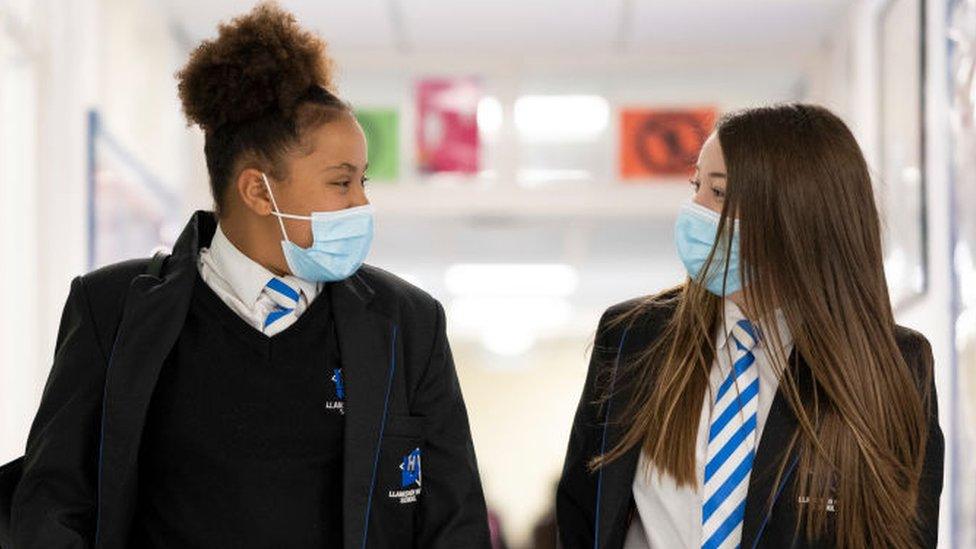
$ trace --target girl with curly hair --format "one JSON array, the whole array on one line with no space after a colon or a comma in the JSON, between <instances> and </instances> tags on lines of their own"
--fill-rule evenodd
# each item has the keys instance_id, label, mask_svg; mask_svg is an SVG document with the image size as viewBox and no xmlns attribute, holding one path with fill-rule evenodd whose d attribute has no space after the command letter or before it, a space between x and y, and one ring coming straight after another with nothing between
<instances>
[{"instance_id":1,"label":"girl with curly hair","mask_svg":"<svg viewBox=\"0 0 976 549\"><path fill-rule=\"evenodd\" d=\"M74 279L63 315L54 363L22 459L4 468L0 494L0 544L19 548L310 547L488 547L485 505L465 409L446 334L443 307L427 293L384 271L364 264L373 235L373 212L366 195L367 143L349 105L336 96L324 43L274 4L264 3L219 29L218 38L202 42L176 77L186 117L203 130L214 211L195 212L169 255L111 265Z\"/></svg>"}]
</instances>

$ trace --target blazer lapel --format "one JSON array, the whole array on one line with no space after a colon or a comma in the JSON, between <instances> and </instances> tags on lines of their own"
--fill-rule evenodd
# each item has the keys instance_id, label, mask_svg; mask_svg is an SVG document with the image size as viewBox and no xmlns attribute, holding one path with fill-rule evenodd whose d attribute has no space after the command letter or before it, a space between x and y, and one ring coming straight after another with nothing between
<instances>
[{"instance_id":1,"label":"blazer lapel","mask_svg":"<svg viewBox=\"0 0 976 549\"><path fill-rule=\"evenodd\" d=\"M145 274L137 275L128 286L123 312L107 368L103 403L101 453L99 476L98 543L99 547L124 547L135 501L138 451L148 406L163 363L181 331L191 298L196 269L195 259L201 219L211 214L198 211L185 229L167 263L166 273L162 279Z\"/></svg>"},{"instance_id":2,"label":"blazer lapel","mask_svg":"<svg viewBox=\"0 0 976 549\"><path fill-rule=\"evenodd\" d=\"M381 429L386 419L390 386L394 366L394 324L389 317L369 308L374 293L357 274L349 279L330 285L330 289L347 398L345 403L343 509L343 530L344 546L350 548L363 546L374 491L377 452L381 441Z\"/></svg>"},{"instance_id":3,"label":"blazer lapel","mask_svg":"<svg viewBox=\"0 0 976 549\"><path fill-rule=\"evenodd\" d=\"M750 477L740 547L751 548L757 546L766 524L771 507L783 493L783 489L792 478L796 462L796 453L795 449L786 455L790 440L798 426L798 421L780 384L772 404L762 434ZM809 374L809 369L803 361L798 359L795 349L791 354L788 362L802 394L807 389L811 387L812 380ZM779 483L774 485L777 475L784 464L783 473Z\"/></svg>"},{"instance_id":4,"label":"blazer lapel","mask_svg":"<svg viewBox=\"0 0 976 549\"><path fill-rule=\"evenodd\" d=\"M751 548L757 545L767 519L771 495L774 504L781 495L782 489L790 480L794 471L796 456L795 450L787 458L785 451L792 436L798 425L797 419L781 386L775 396L764 427L750 477L742 535L740 547ZM603 469L603 476L598 492L600 511L598 547L621 547L624 541L632 493L632 485L640 454L640 447L634 447L620 458ZM622 388L615 392L610 404L610 421L607 432L607 450L623 435L626 425L620 422L619 413L630 397L629 388L631 383L618 377L614 384ZM787 361L802 394L814 389L810 369L794 350ZM628 341L647 341L643 335L631 333L624 342L621 355L625 357L633 351ZM782 480L773 488L780 466L787 459ZM620 362L617 369L619 374L624 363Z\"/></svg>"}]
</instances>

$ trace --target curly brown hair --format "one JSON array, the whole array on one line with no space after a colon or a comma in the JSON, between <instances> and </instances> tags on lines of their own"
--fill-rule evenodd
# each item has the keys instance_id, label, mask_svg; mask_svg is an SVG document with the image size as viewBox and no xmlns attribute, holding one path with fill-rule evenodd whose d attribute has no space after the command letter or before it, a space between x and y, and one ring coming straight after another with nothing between
<instances>
[{"instance_id":1,"label":"curly brown hair","mask_svg":"<svg viewBox=\"0 0 976 549\"><path fill-rule=\"evenodd\" d=\"M216 211L221 214L227 189L238 172L249 167L260 169L281 180L288 176L283 160L284 154L302 146L306 132L334 119L342 112L348 112L352 109L333 93L333 61L326 54L326 43L317 35L300 27L292 14L270 1L259 4L250 12L220 25L217 39L203 41L191 54L188 62L177 74L179 95L188 123L198 125L205 132L205 154Z\"/></svg>"}]
</instances>

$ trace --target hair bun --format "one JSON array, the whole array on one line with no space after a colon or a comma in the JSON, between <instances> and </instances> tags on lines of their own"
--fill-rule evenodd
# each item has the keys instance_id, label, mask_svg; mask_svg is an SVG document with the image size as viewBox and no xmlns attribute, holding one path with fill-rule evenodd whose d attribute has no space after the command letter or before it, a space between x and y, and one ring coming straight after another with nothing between
<instances>
[{"instance_id":1,"label":"hair bun","mask_svg":"<svg viewBox=\"0 0 976 549\"><path fill-rule=\"evenodd\" d=\"M217 39L203 41L192 53L186 66L177 73L179 96L189 122L197 124L206 132L212 132L227 124L251 120L276 111L291 120L300 100L311 86L316 85L332 90L332 61L325 53L326 44L319 36L300 27L293 15L272 2L262 2L249 13L220 25Z\"/></svg>"}]
</instances>

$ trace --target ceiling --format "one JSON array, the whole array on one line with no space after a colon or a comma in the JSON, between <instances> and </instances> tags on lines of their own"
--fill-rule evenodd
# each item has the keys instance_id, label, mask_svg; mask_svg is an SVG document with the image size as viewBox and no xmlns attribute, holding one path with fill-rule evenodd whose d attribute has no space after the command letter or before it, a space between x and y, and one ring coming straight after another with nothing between
<instances>
[{"instance_id":1,"label":"ceiling","mask_svg":"<svg viewBox=\"0 0 976 549\"><path fill-rule=\"evenodd\" d=\"M295 13L302 23L314 27L338 51L364 52L484 54L546 54L585 53L601 55L620 53L667 52L691 54L707 52L753 52L787 48L807 48L816 46L850 6L850 0L474 0L462 2L451 0L360 0L351 1L281 0L281 5ZM249 0L157 0L168 10L191 44L215 34L217 22L239 15L256 2Z\"/></svg>"},{"instance_id":2,"label":"ceiling","mask_svg":"<svg viewBox=\"0 0 976 549\"><path fill-rule=\"evenodd\" d=\"M786 96L802 70L789 58L816 50L847 15L851 0L359 0L279 0L282 5L328 40L334 54L358 70L357 77L343 82L345 94L361 102L407 104L398 90L409 89L410 73L457 67L465 72L492 73L503 90L594 89L616 101L695 102L706 96L733 105L762 96ZM686 186L662 186L645 189L594 186L586 193L567 186L532 193L511 185L482 192L470 185L443 188L417 184L376 189L373 199L379 210L377 235L370 261L407 278L443 300L451 318L453 337L478 338L497 354L522 353L535 336L588 338L602 309L626 298L650 293L680 282L685 273L673 250L672 225L677 205L688 198ZM154 0L164 7L188 47L216 34L217 23L241 14L256 2L249 0ZM572 290L557 295L513 296L520 318L512 320L505 296L493 289L491 274L508 269L571 268ZM452 269L471 265L492 268L468 281L477 291L458 292L446 281ZM612 64L627 77L619 80L581 74L587 70L597 74ZM678 68L653 72L663 61ZM755 71L742 68L745 62L759 65ZM516 162L518 155L508 151L508 161ZM782 55L770 63L766 55ZM369 72L375 64L381 77Z\"/></svg>"}]
</instances>

